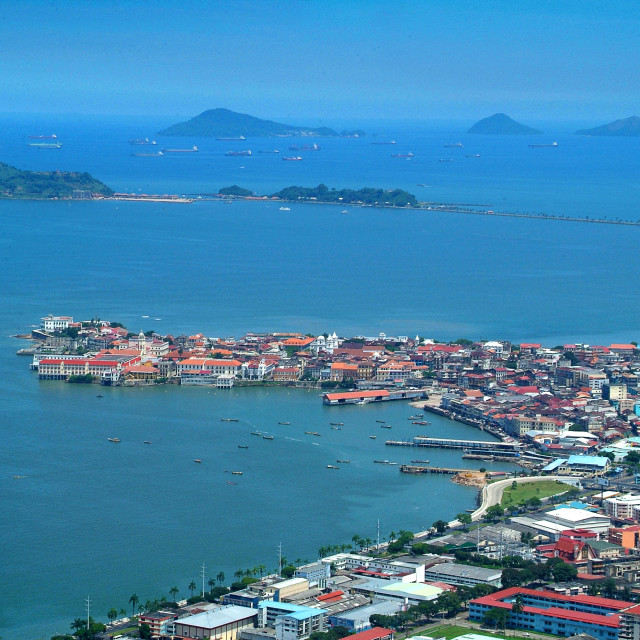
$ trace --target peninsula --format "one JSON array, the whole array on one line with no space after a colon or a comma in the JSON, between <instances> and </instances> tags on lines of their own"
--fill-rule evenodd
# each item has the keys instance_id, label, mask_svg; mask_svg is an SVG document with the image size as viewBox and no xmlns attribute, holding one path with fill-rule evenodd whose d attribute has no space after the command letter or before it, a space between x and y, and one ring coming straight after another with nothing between
<instances>
[{"instance_id":1,"label":"peninsula","mask_svg":"<svg viewBox=\"0 0 640 640\"><path fill-rule=\"evenodd\" d=\"M576 131L576 135L595 136L610 136L629 137L640 136L640 116L632 116L624 119L620 119L610 123L592 128L588 129L583 129Z\"/></svg>"},{"instance_id":2,"label":"peninsula","mask_svg":"<svg viewBox=\"0 0 640 640\"><path fill-rule=\"evenodd\" d=\"M158 136L205 137L232 138L251 137L288 137L292 136L353 137L360 137L366 134L359 130L338 132L328 127L314 127L285 124L258 118L250 115L238 113L224 108L218 108L205 111L187 121L174 124L158 132Z\"/></svg>"},{"instance_id":3,"label":"peninsula","mask_svg":"<svg viewBox=\"0 0 640 640\"><path fill-rule=\"evenodd\" d=\"M502 112L483 119L474 124L467 132L473 134L508 135L524 135L541 134L542 131L517 122Z\"/></svg>"},{"instance_id":4,"label":"peninsula","mask_svg":"<svg viewBox=\"0 0 640 640\"><path fill-rule=\"evenodd\" d=\"M21 170L7 164L0 162L0 198L19 199L69 199L73 197L85 197L90 198L96 195L108 197L113 195L113 191L106 185L85 172L70 172L54 171L40 172Z\"/></svg>"}]
</instances>

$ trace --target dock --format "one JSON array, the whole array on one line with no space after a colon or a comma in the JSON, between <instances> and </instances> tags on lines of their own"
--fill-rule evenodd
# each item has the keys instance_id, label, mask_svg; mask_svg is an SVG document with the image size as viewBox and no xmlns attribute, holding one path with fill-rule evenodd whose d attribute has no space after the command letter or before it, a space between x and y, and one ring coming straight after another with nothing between
<instances>
[{"instance_id":1,"label":"dock","mask_svg":"<svg viewBox=\"0 0 640 640\"><path fill-rule=\"evenodd\" d=\"M332 406L352 404L361 405L373 402L380 402L396 400L415 400L427 397L425 391L418 389L394 390L380 389L382 390L369 390L331 393L327 393L323 395L323 404Z\"/></svg>"},{"instance_id":2,"label":"dock","mask_svg":"<svg viewBox=\"0 0 640 640\"><path fill-rule=\"evenodd\" d=\"M469 453L479 453L517 457L522 448L522 444L518 442L479 441L437 438L422 436L416 436L412 440L406 441L399 441L389 440L384 443L389 446L418 447L430 448L461 449Z\"/></svg>"},{"instance_id":3,"label":"dock","mask_svg":"<svg viewBox=\"0 0 640 640\"><path fill-rule=\"evenodd\" d=\"M401 465L399 470L403 473L414 474L432 474L453 475L473 471L469 469L435 467L412 465Z\"/></svg>"}]
</instances>

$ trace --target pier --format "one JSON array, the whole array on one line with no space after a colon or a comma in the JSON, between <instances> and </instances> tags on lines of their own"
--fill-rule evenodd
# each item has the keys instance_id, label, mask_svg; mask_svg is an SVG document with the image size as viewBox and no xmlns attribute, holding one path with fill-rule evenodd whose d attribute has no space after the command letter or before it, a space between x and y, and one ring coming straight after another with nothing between
<instances>
[{"instance_id":1,"label":"pier","mask_svg":"<svg viewBox=\"0 0 640 640\"><path fill-rule=\"evenodd\" d=\"M506 455L515 456L520 452L522 445L518 442L513 442L477 441L439 438L434 438L423 436L417 436L409 441L399 441L389 440L385 442L386 445L391 446L422 447L431 448L462 449L471 453L480 453L498 455Z\"/></svg>"},{"instance_id":2,"label":"pier","mask_svg":"<svg viewBox=\"0 0 640 640\"><path fill-rule=\"evenodd\" d=\"M401 465L399 470L403 473L414 474L432 474L453 475L473 471L468 469L451 468L410 465Z\"/></svg>"}]
</instances>

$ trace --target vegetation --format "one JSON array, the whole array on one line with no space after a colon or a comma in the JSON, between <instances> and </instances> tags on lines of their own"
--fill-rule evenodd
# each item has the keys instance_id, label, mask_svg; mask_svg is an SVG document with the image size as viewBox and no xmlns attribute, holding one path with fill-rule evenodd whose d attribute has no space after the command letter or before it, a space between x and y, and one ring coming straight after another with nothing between
<instances>
[{"instance_id":1,"label":"vegetation","mask_svg":"<svg viewBox=\"0 0 640 640\"><path fill-rule=\"evenodd\" d=\"M399 189L387 190L372 188L363 188L359 190L345 189L338 190L329 188L323 183L314 188L310 188L295 186L288 187L270 196L289 201L306 201L341 204L361 204L373 206L414 207L418 205L418 201L414 195Z\"/></svg>"},{"instance_id":2,"label":"vegetation","mask_svg":"<svg viewBox=\"0 0 640 640\"><path fill-rule=\"evenodd\" d=\"M170 136L199 137L237 137L242 136L261 137L311 135L320 136L339 136L335 130L325 127L314 128L297 126L279 123L236 112L222 108L218 108L205 111L187 121L175 124L159 132L158 135Z\"/></svg>"},{"instance_id":3,"label":"vegetation","mask_svg":"<svg viewBox=\"0 0 640 640\"><path fill-rule=\"evenodd\" d=\"M44 172L24 171L0 162L0 197L5 198L30 199L50 199L71 198L74 190L87 190L105 196L109 196L114 193L110 188L87 173L54 171Z\"/></svg>"},{"instance_id":4,"label":"vegetation","mask_svg":"<svg viewBox=\"0 0 640 640\"><path fill-rule=\"evenodd\" d=\"M501 113L497 113L489 117L480 120L469 129L467 133L480 134L517 135L528 134L538 134L542 133L541 131L522 124L514 120L505 114Z\"/></svg>"},{"instance_id":5,"label":"vegetation","mask_svg":"<svg viewBox=\"0 0 640 640\"><path fill-rule=\"evenodd\" d=\"M219 195L234 196L245 197L253 195L253 192L237 185L233 185L229 187L224 187L219 190Z\"/></svg>"},{"instance_id":6,"label":"vegetation","mask_svg":"<svg viewBox=\"0 0 640 640\"><path fill-rule=\"evenodd\" d=\"M569 491L573 488L572 486L558 481L544 481L532 483L518 483L514 481L511 486L505 489L503 494L501 503L502 507L508 508L515 505L530 506L540 506L541 499ZM536 505L529 503L534 498L537 500Z\"/></svg>"},{"instance_id":7,"label":"vegetation","mask_svg":"<svg viewBox=\"0 0 640 640\"><path fill-rule=\"evenodd\" d=\"M68 382L70 383L89 384L93 382L93 376L90 374L80 374L76 375L69 375Z\"/></svg>"}]
</instances>

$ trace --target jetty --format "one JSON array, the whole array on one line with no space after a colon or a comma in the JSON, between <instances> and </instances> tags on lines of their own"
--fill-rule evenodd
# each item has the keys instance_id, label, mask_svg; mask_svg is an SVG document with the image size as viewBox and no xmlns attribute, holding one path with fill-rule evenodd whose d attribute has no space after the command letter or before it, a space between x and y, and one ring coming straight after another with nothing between
<instances>
[{"instance_id":1,"label":"jetty","mask_svg":"<svg viewBox=\"0 0 640 640\"><path fill-rule=\"evenodd\" d=\"M435 448L454 449L461 449L468 453L481 453L505 456L516 457L519 455L523 445L518 442L504 442L463 440L455 439L435 438L424 436L416 436L412 440L406 441L387 440L385 444L389 446Z\"/></svg>"},{"instance_id":2,"label":"jetty","mask_svg":"<svg viewBox=\"0 0 640 640\"><path fill-rule=\"evenodd\" d=\"M329 393L323 394L323 404L332 406L354 404L358 405L367 404L373 402L379 402L397 400L414 400L427 397L425 391L420 389L388 390L384 388L379 390L353 391L345 392Z\"/></svg>"},{"instance_id":3,"label":"jetty","mask_svg":"<svg viewBox=\"0 0 640 640\"><path fill-rule=\"evenodd\" d=\"M414 465L401 465L399 470L403 473L414 474L430 474L453 475L460 473L470 472L470 469L451 468Z\"/></svg>"}]
</instances>

